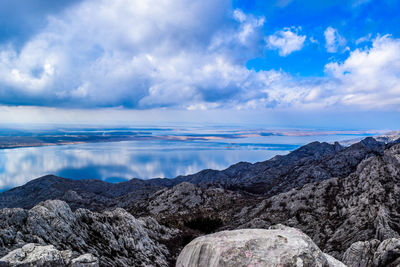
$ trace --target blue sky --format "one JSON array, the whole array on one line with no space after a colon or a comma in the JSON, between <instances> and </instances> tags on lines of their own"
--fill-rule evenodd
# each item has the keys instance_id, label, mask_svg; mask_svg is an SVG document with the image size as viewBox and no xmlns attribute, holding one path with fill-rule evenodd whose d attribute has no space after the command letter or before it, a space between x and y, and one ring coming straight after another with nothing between
<instances>
[{"instance_id":1,"label":"blue sky","mask_svg":"<svg viewBox=\"0 0 400 267\"><path fill-rule=\"evenodd\" d=\"M0 122L7 123L147 123L188 122L194 123L223 122L242 124L251 123L268 126L279 126L349 128L400 128L398 117L400 106L400 2L392 0L339 0L335 1L291 0L264 1L226 0L159 0L156 4L149 0L84 0L62 1L32 0L23 4L12 1L1 1L0 6Z\"/></svg>"}]
</instances>

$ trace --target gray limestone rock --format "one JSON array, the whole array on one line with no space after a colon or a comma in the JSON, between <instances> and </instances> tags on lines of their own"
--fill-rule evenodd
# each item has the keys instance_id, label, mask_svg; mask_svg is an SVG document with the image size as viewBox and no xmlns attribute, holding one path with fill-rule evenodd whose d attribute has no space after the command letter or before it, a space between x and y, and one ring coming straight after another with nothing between
<instances>
[{"instance_id":1,"label":"gray limestone rock","mask_svg":"<svg viewBox=\"0 0 400 267\"><path fill-rule=\"evenodd\" d=\"M315 267L322 266L344 266L340 262L325 255L313 242L309 237L297 229L286 227L282 225L275 225L268 230L262 229L245 229L229 231L224 231L196 238L185 247L180 254L177 260L177 267L193 267L208 266L210 267L225 266L305 266Z\"/></svg>"},{"instance_id":2,"label":"gray limestone rock","mask_svg":"<svg viewBox=\"0 0 400 267\"><path fill-rule=\"evenodd\" d=\"M60 251L56 249L53 245L42 246L34 243L30 243L23 246L22 248L16 249L8 253L7 255L0 259L0 266L35 266L40 267L55 266L83 267L99 267L99 262L96 257L89 253L84 254L76 258L72 259L73 255L72 251L68 250Z\"/></svg>"},{"instance_id":3,"label":"gray limestone rock","mask_svg":"<svg viewBox=\"0 0 400 267\"><path fill-rule=\"evenodd\" d=\"M119 208L98 213L83 209L79 209L73 212L65 202L57 200L50 200L38 204L30 210L14 209L6 209L0 210L0 257L15 249L15 255L21 255L26 250L30 250L33 246L26 243L38 243L47 249L42 253L48 253L54 262L63 261L61 250L67 256L66 249L77 255L90 253L99 260L99 264L103 266L149 266L168 266L167 258L169 253L166 247L158 242L168 240L179 232L160 225L154 220L148 219L137 219L123 209ZM72 259L70 263L79 266L87 264L95 266L92 258L85 254L77 259Z\"/></svg>"},{"instance_id":4,"label":"gray limestone rock","mask_svg":"<svg viewBox=\"0 0 400 267\"><path fill-rule=\"evenodd\" d=\"M383 266L390 267L396 267L400 266L400 239L396 238L389 238L391 239L384 240L378 247L374 255L374 259L373 260L374 266L383 267Z\"/></svg>"},{"instance_id":5,"label":"gray limestone rock","mask_svg":"<svg viewBox=\"0 0 400 267\"><path fill-rule=\"evenodd\" d=\"M355 242L374 239L381 241L390 238L399 238L400 220L400 214L398 208L400 204L400 144L395 144L385 150L382 155L377 155L363 160L352 174L343 178L334 178L319 182L308 184L302 187L261 200L257 203L245 206L233 216L231 221L227 223L225 229L235 229L247 226L252 227L252 221L255 227L280 223L299 229L311 237L314 242L324 251L337 258L341 259L345 251Z\"/></svg>"},{"instance_id":6,"label":"gray limestone rock","mask_svg":"<svg viewBox=\"0 0 400 267\"><path fill-rule=\"evenodd\" d=\"M73 267L98 267L99 265L98 259L91 254L89 253L85 254L84 254L74 259L72 259L70 266Z\"/></svg>"},{"instance_id":7,"label":"gray limestone rock","mask_svg":"<svg viewBox=\"0 0 400 267\"><path fill-rule=\"evenodd\" d=\"M372 266L375 252L381 242L377 239L373 239L368 241L361 241L353 243L346 251L343 256L342 261L345 264L350 267L365 267Z\"/></svg>"},{"instance_id":8,"label":"gray limestone rock","mask_svg":"<svg viewBox=\"0 0 400 267\"><path fill-rule=\"evenodd\" d=\"M54 266L95 267L99 266L98 259L91 254L85 254L76 258L77 259L72 259L73 254L70 250L60 251L56 249L53 245L42 246L37 244L29 243L18 249L16 249L10 252L5 256L0 259L1 266L37 266L41 267L48 266Z\"/></svg>"}]
</instances>

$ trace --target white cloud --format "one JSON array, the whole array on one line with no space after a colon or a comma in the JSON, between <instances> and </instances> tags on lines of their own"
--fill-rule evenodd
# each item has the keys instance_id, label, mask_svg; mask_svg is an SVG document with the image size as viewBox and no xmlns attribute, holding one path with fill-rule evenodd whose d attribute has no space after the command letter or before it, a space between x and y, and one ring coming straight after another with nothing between
<instances>
[{"instance_id":1,"label":"white cloud","mask_svg":"<svg viewBox=\"0 0 400 267\"><path fill-rule=\"evenodd\" d=\"M319 44L319 41L313 37L311 36L309 39L311 43L315 44Z\"/></svg>"},{"instance_id":2,"label":"white cloud","mask_svg":"<svg viewBox=\"0 0 400 267\"><path fill-rule=\"evenodd\" d=\"M393 38L387 35L374 39L371 49L357 49L351 53L349 57L342 63L330 63L326 65L326 72L340 82L339 86L336 93L340 95L340 103L347 105L353 105L362 106L368 108L388 108L399 107L400 103L400 40Z\"/></svg>"},{"instance_id":3,"label":"white cloud","mask_svg":"<svg viewBox=\"0 0 400 267\"><path fill-rule=\"evenodd\" d=\"M298 29L289 28L285 28L282 30L278 31L271 35L266 38L267 46L271 49L276 49L279 51L279 55L286 56L290 54L295 51L301 50L303 47L306 37L307 36L298 35Z\"/></svg>"},{"instance_id":4,"label":"white cloud","mask_svg":"<svg viewBox=\"0 0 400 267\"><path fill-rule=\"evenodd\" d=\"M362 43L369 42L371 40L372 36L373 35L369 34L366 36L360 37L360 38L356 40L355 44L358 45Z\"/></svg>"},{"instance_id":5,"label":"white cloud","mask_svg":"<svg viewBox=\"0 0 400 267\"><path fill-rule=\"evenodd\" d=\"M339 51L343 51L345 48L346 43L346 39L340 35L336 28L328 27L324 32L326 43L325 47L329 53L335 53Z\"/></svg>"},{"instance_id":6,"label":"white cloud","mask_svg":"<svg viewBox=\"0 0 400 267\"><path fill-rule=\"evenodd\" d=\"M257 74L247 70L244 64L247 60L262 53L263 45L263 36L262 29L265 19L246 14L239 10L235 10L229 13L230 1L191 1L187 0L159 1L156 6L152 0L132 0L100 1L88 0L56 17L50 17L48 26L40 33L29 40L19 52L11 46L0 48L0 83L6 91L3 103L12 103L39 105L52 105L88 107L95 106L120 106L140 108L171 106L187 107L193 104L205 102L218 102L222 96L228 102L238 95L254 95L261 85L257 79L253 81L247 77L267 75L269 73Z\"/></svg>"}]
</instances>

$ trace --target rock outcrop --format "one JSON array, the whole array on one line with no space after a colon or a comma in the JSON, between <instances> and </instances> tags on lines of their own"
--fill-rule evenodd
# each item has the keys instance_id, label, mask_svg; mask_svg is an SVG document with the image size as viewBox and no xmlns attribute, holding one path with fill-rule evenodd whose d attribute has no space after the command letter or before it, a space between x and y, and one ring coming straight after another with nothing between
<instances>
[{"instance_id":1,"label":"rock outcrop","mask_svg":"<svg viewBox=\"0 0 400 267\"><path fill-rule=\"evenodd\" d=\"M126 209L137 216L151 216L164 223L178 227L185 225L194 220L218 218L221 222L225 221L229 221L235 210L235 206L240 209L244 204L248 204L251 200L250 196L240 194L240 193L220 188L206 188L186 182L184 182L171 188L167 188L159 191L146 199L135 202L126 207Z\"/></svg>"},{"instance_id":2,"label":"rock outcrop","mask_svg":"<svg viewBox=\"0 0 400 267\"><path fill-rule=\"evenodd\" d=\"M57 200L50 200L38 204L30 210L16 209L6 209L0 210L0 256L4 256L14 250L20 248L22 252L28 248L23 246L32 242L46 247L43 253L49 253L54 257L54 261L61 260L59 251L71 250L76 256L88 253L99 259L100 266L166 266L169 253L166 247L158 242L167 241L179 232L160 225L152 218L137 219L127 212L120 208L98 213L83 209L79 209L73 212L65 202ZM93 261L91 256L85 255L71 261L71 264ZM53 245L55 249L48 246Z\"/></svg>"},{"instance_id":3,"label":"rock outcrop","mask_svg":"<svg viewBox=\"0 0 400 267\"><path fill-rule=\"evenodd\" d=\"M2 258L0 260L0 266L32 266L39 267L56 266L83 267L98 267L99 265L98 259L89 253L73 258L73 252L69 250L60 251L56 249L53 245L43 246L38 245L33 243L29 243L18 249L12 251Z\"/></svg>"},{"instance_id":4,"label":"rock outcrop","mask_svg":"<svg viewBox=\"0 0 400 267\"><path fill-rule=\"evenodd\" d=\"M395 267L400 266L400 239L396 238L389 238L391 239L384 240L378 247L375 253L374 254L374 258L373 262L374 266L380 266Z\"/></svg>"},{"instance_id":5,"label":"rock outcrop","mask_svg":"<svg viewBox=\"0 0 400 267\"><path fill-rule=\"evenodd\" d=\"M380 243L380 240L375 239L368 241L359 241L351 245L346 251L343 256L342 261L345 264L349 267L362 267L373 266L374 254L376 250Z\"/></svg>"},{"instance_id":6,"label":"rock outcrop","mask_svg":"<svg viewBox=\"0 0 400 267\"><path fill-rule=\"evenodd\" d=\"M260 229L246 229L230 231L224 231L204 236L197 238L188 244L182 251L177 260L176 267L198 267L207 266L211 267L224 266L296 266L313 267L318 266L345 267L345 265L331 257L323 253L313 242L309 237L298 230L280 225L275 225L268 230Z\"/></svg>"},{"instance_id":7,"label":"rock outcrop","mask_svg":"<svg viewBox=\"0 0 400 267\"><path fill-rule=\"evenodd\" d=\"M349 267L396 267L400 266L400 239L396 238L385 239L382 243L381 241L375 239L368 241L360 241L353 244L347 249L343 256L343 262Z\"/></svg>"}]
</instances>

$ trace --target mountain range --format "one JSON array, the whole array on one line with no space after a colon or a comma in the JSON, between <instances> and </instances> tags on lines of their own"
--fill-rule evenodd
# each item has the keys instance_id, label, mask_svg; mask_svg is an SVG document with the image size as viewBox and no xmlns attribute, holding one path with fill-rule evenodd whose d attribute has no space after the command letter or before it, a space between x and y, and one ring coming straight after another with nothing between
<instances>
[{"instance_id":1,"label":"mountain range","mask_svg":"<svg viewBox=\"0 0 400 267\"><path fill-rule=\"evenodd\" d=\"M54 246L58 250L71 252L74 257L87 253L94 255L102 266L122 265L153 266L173 265L183 247L194 238L206 234L223 230L258 228L267 229L276 223L299 229L310 237L320 249L349 266L389 266L400 257L400 253L393 250L388 258L373 265L374 254L379 245L387 240L400 238L400 140L379 140L370 137L349 146L316 142L305 145L284 156L278 156L255 164L240 162L222 171L204 170L192 175L180 176L173 179L154 179L146 180L136 179L114 184L96 180L73 180L49 175L33 180L22 186L0 193L0 257L31 243ZM365 259L365 265L350 259L360 255Z\"/></svg>"}]
</instances>

